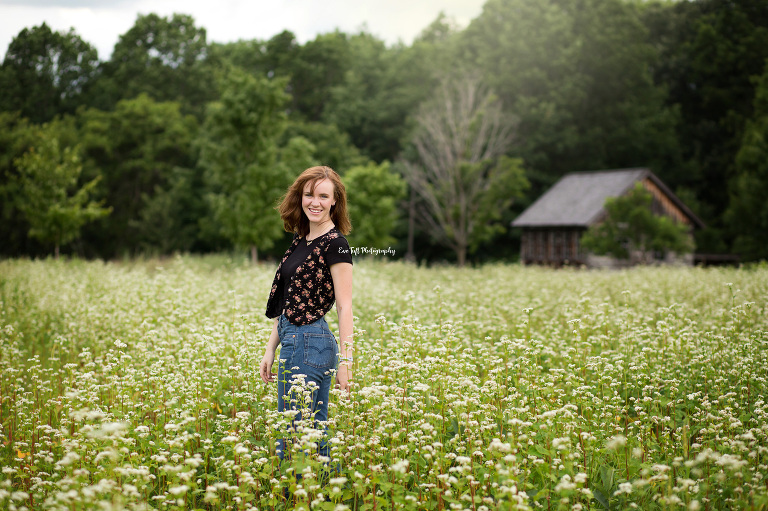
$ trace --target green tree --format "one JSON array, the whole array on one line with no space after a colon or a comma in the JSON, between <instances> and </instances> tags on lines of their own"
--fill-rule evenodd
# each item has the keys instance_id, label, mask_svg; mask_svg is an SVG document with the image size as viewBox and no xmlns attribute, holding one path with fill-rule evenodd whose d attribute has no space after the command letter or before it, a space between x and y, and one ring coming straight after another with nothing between
<instances>
[{"instance_id":1,"label":"green tree","mask_svg":"<svg viewBox=\"0 0 768 511\"><path fill-rule=\"evenodd\" d=\"M404 163L406 179L421 200L421 205L419 218L423 227L434 239L455 251L459 266L466 264L467 254L503 230L502 226L493 222L500 218L501 214L528 186L519 159L502 157L512 140L514 125L493 93L471 74L465 74L458 77L444 80L431 99L422 105L416 117L417 126L412 141L416 157Z\"/></svg>"},{"instance_id":2,"label":"green tree","mask_svg":"<svg viewBox=\"0 0 768 511\"><path fill-rule=\"evenodd\" d=\"M368 34L359 34L349 38L349 65L344 74L343 79L329 90L323 118L326 122L334 124L347 134L355 145L361 149L364 154L377 161L395 157L399 151L399 144L403 134L404 122L410 110L404 111L402 106L408 103L409 96L396 80L404 78L393 74L396 56L400 49L387 49L383 42ZM423 90L421 95L409 105L413 109L423 97Z\"/></svg>"},{"instance_id":3,"label":"green tree","mask_svg":"<svg viewBox=\"0 0 768 511\"><path fill-rule=\"evenodd\" d=\"M186 233L197 225L197 219L188 218L193 212L203 214L202 196L202 179L194 173L195 159L193 145L199 125L192 115L182 115L179 104L171 102L160 103L143 94L135 98L118 102L114 111L90 109L84 111L78 116L79 130L84 153L85 174L90 177L103 176L97 191L113 209L113 214L84 231L84 238L95 252L104 257L135 253L141 248L152 251L185 250L190 247ZM177 204L164 214L169 214L174 210L184 215L160 220L144 209L158 212L159 204L153 204L155 194L170 207L172 203ZM157 240L164 240L160 247L150 248ZM170 198L160 198L164 193L171 193ZM183 190L187 194L184 199L180 195ZM162 225L167 225L164 230L159 231Z\"/></svg>"},{"instance_id":4,"label":"green tree","mask_svg":"<svg viewBox=\"0 0 768 511\"><path fill-rule=\"evenodd\" d=\"M651 69L656 60L656 51L648 41L646 29L639 20L636 5L620 0L488 0L481 15L462 33L461 60L481 67L483 75L507 107L520 118L519 133L523 134L514 149L514 154L524 159L533 188L533 197L537 196L561 176L570 171L652 165L661 174L679 159L674 130L677 119L674 109L665 108L665 90L654 83Z\"/></svg>"},{"instance_id":5,"label":"green tree","mask_svg":"<svg viewBox=\"0 0 768 511\"><path fill-rule=\"evenodd\" d=\"M317 123L289 120L279 142L281 146L286 145L293 138L300 137L311 143L314 148L313 160L329 166L341 173L355 166L364 165L369 161L367 157L363 156L358 148L352 144L348 135L332 123Z\"/></svg>"},{"instance_id":6,"label":"green tree","mask_svg":"<svg viewBox=\"0 0 768 511\"><path fill-rule=\"evenodd\" d=\"M15 162L19 170L19 195L17 199L17 207L25 216L30 226L29 235L45 243L54 244L54 256L58 259L61 246L73 240L78 236L83 225L100 217L108 215L110 210L89 199L98 180L98 178L83 184L78 183L82 170L82 166L77 148L70 147L60 148L58 139L51 136L50 130L45 127L40 130L38 143Z\"/></svg>"},{"instance_id":7,"label":"green tree","mask_svg":"<svg viewBox=\"0 0 768 511\"><path fill-rule=\"evenodd\" d=\"M214 67L209 57L205 28L197 27L191 15L174 14L170 17L161 17L156 14L138 15L134 26L120 37L108 62L103 64L103 76L99 81L99 90L94 92L92 105L109 110L121 99L131 99L143 93L159 102L178 102L184 114L193 114L200 120L204 113L205 104L216 97Z\"/></svg>"},{"instance_id":8,"label":"green tree","mask_svg":"<svg viewBox=\"0 0 768 511\"><path fill-rule=\"evenodd\" d=\"M252 259L258 260L258 249L269 249L283 233L282 223L273 205L290 183L289 176L284 165L276 164L285 158L292 165L301 160L303 151L311 152L312 146L296 139L282 155L276 142L285 126L285 107L290 98L284 93L285 81L256 77L236 68L230 70L223 79L221 100L209 105L199 139L200 153L199 164L203 171L208 192L206 197L214 220L221 233L237 247L250 248Z\"/></svg>"},{"instance_id":9,"label":"green tree","mask_svg":"<svg viewBox=\"0 0 768 511\"><path fill-rule=\"evenodd\" d=\"M408 117L420 102L425 99L435 82L438 66L450 67L446 56L439 53L452 29L441 18L411 47L399 45L388 49L384 42L365 32L349 36L339 32L322 35L300 46L293 33L285 31L264 42L253 40L212 46L210 53L213 59L244 70L256 76L267 77L284 77L288 79L287 91L291 94L290 121L294 123L321 126L336 125L365 156L379 162L396 159L409 128ZM314 136L303 135L315 144L325 163L337 158L328 157Z\"/></svg>"},{"instance_id":10,"label":"green tree","mask_svg":"<svg viewBox=\"0 0 768 511\"><path fill-rule=\"evenodd\" d=\"M391 235L398 218L398 203L404 197L406 190L406 184L400 175L392 171L388 162L377 164L372 162L367 165L355 166L344 173L343 178L349 201L349 211L354 228L349 237L350 244L357 247L386 248L395 242Z\"/></svg>"},{"instance_id":11,"label":"green tree","mask_svg":"<svg viewBox=\"0 0 768 511\"><path fill-rule=\"evenodd\" d=\"M17 111L37 123L46 122L63 113L73 113L82 101L83 96L98 74L98 53L91 45L84 41L72 30L66 33L53 31L45 23L36 27L23 29L12 41L8 48L0 72L0 111Z\"/></svg>"},{"instance_id":12,"label":"green tree","mask_svg":"<svg viewBox=\"0 0 768 511\"><path fill-rule=\"evenodd\" d=\"M710 228L696 233L699 248L706 252L719 252L728 250L733 237L742 235L723 215L728 206L729 196L722 191L727 189L729 180L738 172L735 167L747 124L754 114L755 89L768 57L768 8L763 0L698 0L694 2L674 2L644 6L643 18L650 31L650 37L659 47L661 57L652 67L657 82L669 89L667 103L679 110L681 120L677 126L676 137L680 142L684 164L670 176L660 173L661 177L673 187L684 186L693 190L700 207L697 212Z\"/></svg>"},{"instance_id":13,"label":"green tree","mask_svg":"<svg viewBox=\"0 0 768 511\"><path fill-rule=\"evenodd\" d=\"M650 262L654 252L673 252L677 254L688 254L693 248L689 231L685 225L676 223L670 217L654 215L651 207L653 199L651 193L645 189L641 183L637 183L629 193L621 197L613 197L606 199L605 206L606 215L604 221L590 227L581 239L582 248L600 255L609 254L620 259L631 259L639 253L641 262Z\"/></svg>"},{"instance_id":14,"label":"green tree","mask_svg":"<svg viewBox=\"0 0 768 511\"><path fill-rule=\"evenodd\" d=\"M17 112L0 112L0 239L4 240L0 246L0 253L7 256L14 256L34 253L34 247L29 247L28 231L29 227L22 213L17 209L15 197L19 196L19 172L14 162L34 145L36 138L35 133L36 127L30 124L28 119L23 117Z\"/></svg>"},{"instance_id":15,"label":"green tree","mask_svg":"<svg viewBox=\"0 0 768 511\"><path fill-rule=\"evenodd\" d=\"M758 84L754 102L755 114L752 120L747 122L740 149L735 160L736 175L732 179L730 185L730 204L725 216L730 228L735 235L733 248L744 260L768 259L768 184L768 65Z\"/></svg>"},{"instance_id":16,"label":"green tree","mask_svg":"<svg viewBox=\"0 0 768 511\"><path fill-rule=\"evenodd\" d=\"M259 40L254 39L252 40L239 40L234 42L224 43L210 42L208 49L208 56L215 62L221 63L223 66L236 67L255 75L267 75L266 48L266 44Z\"/></svg>"},{"instance_id":17,"label":"green tree","mask_svg":"<svg viewBox=\"0 0 768 511\"><path fill-rule=\"evenodd\" d=\"M253 40L241 40L229 43L212 43L209 48L209 54L215 62L220 63L225 66L238 67L256 76L260 76L269 78L280 77L290 78L292 74L292 69L301 47L292 32L285 30L267 41Z\"/></svg>"},{"instance_id":18,"label":"green tree","mask_svg":"<svg viewBox=\"0 0 768 511\"><path fill-rule=\"evenodd\" d=\"M293 56L290 60L281 59L276 62L287 66L286 71L274 72L276 76L290 76L289 90L291 95L292 109L307 121L316 122L322 120L330 90L335 86L343 83L349 64L349 42L346 35L338 31L319 35L313 40L296 49L289 45L283 44L277 47Z\"/></svg>"},{"instance_id":19,"label":"green tree","mask_svg":"<svg viewBox=\"0 0 768 511\"><path fill-rule=\"evenodd\" d=\"M327 98L323 118L326 122L336 124L365 155L378 162L395 160L406 143L411 126L409 119L438 83L437 77L453 67L448 64L452 31L442 18L438 18L410 47L400 45L388 49L381 40L369 34L363 33L349 37L349 64L342 82L332 87Z\"/></svg>"},{"instance_id":20,"label":"green tree","mask_svg":"<svg viewBox=\"0 0 768 511\"><path fill-rule=\"evenodd\" d=\"M206 213L205 202L201 196L202 182L199 172L194 169L179 167L173 167L165 178L165 185L156 185L152 193L143 192L141 197L142 207L138 211L138 218L129 220L129 226L137 232L137 238L140 249L145 253L167 254L175 252L188 252L200 245L199 221Z\"/></svg>"}]
</instances>

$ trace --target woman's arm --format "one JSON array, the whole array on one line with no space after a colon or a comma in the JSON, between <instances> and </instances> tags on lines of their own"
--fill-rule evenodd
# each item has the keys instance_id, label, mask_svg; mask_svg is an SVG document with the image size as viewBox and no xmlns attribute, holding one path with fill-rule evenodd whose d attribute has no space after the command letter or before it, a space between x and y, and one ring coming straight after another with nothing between
<instances>
[{"instance_id":1,"label":"woman's arm","mask_svg":"<svg viewBox=\"0 0 768 511\"><path fill-rule=\"evenodd\" d=\"M339 340L340 354L342 358L337 375L337 379L342 390L350 391L349 384L352 379L352 363L342 359L353 357L353 324L352 301L352 283L353 267L351 263L334 263L330 268L333 281L339 327Z\"/></svg>"},{"instance_id":2,"label":"woman's arm","mask_svg":"<svg viewBox=\"0 0 768 511\"><path fill-rule=\"evenodd\" d=\"M274 361L276 349L280 341L278 333L278 317L274 321L272 331L270 335L264 355L260 363L260 374L264 382L267 383L274 381L276 374L271 372Z\"/></svg>"}]
</instances>

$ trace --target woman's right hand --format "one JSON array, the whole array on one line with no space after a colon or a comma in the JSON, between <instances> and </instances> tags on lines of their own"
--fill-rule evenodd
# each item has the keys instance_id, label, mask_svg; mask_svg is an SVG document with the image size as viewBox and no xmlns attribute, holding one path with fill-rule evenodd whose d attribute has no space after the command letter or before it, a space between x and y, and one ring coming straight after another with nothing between
<instances>
[{"instance_id":1,"label":"woman's right hand","mask_svg":"<svg viewBox=\"0 0 768 511\"><path fill-rule=\"evenodd\" d=\"M267 351L261 361L260 364L260 374L262 379L265 383L269 383L274 381L276 374L272 372L272 368L274 361L275 353Z\"/></svg>"},{"instance_id":2,"label":"woman's right hand","mask_svg":"<svg viewBox=\"0 0 768 511\"><path fill-rule=\"evenodd\" d=\"M269 383L275 380L276 373L271 372L275 357L275 353L278 345L279 345L278 324L278 319L274 319L273 325L266 348L265 353L260 363L260 374L262 379L265 383Z\"/></svg>"}]
</instances>

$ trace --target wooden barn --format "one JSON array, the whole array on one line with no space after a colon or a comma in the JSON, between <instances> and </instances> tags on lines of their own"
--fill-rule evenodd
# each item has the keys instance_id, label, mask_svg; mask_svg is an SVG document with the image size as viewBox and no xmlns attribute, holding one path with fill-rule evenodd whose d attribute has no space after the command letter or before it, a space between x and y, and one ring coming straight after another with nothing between
<instances>
[{"instance_id":1,"label":"wooden barn","mask_svg":"<svg viewBox=\"0 0 768 511\"><path fill-rule=\"evenodd\" d=\"M526 264L542 264L556 266L571 264L593 266L617 266L622 263L606 256L598 256L582 251L580 244L581 236L589 227L603 220L606 213L603 207L607 198L621 196L631 191L638 181L653 195L652 208L655 214L668 216L690 227L691 237L694 228L701 228L705 225L688 207L683 204L659 178L646 168L625 169L570 173L562 178L512 222L512 226L522 228L521 251L521 261ZM660 258L668 262L683 262L691 265L692 255L681 259L672 254L659 254Z\"/></svg>"}]
</instances>

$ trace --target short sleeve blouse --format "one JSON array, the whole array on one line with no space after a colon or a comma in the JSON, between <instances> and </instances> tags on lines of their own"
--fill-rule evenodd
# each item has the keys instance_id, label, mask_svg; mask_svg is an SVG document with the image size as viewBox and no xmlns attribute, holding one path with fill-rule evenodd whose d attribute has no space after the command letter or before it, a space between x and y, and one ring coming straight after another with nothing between
<instances>
[{"instance_id":1,"label":"short sleeve blouse","mask_svg":"<svg viewBox=\"0 0 768 511\"><path fill-rule=\"evenodd\" d=\"M304 240L301 240L289 257L282 265L280 270L283 283L282 298L280 309L284 308L292 278L299 266L307 259L314 248L316 239L308 245ZM345 262L353 264L350 246L345 237L339 236L328 243L323 254L326 263L329 268L333 265L337 263Z\"/></svg>"}]
</instances>

